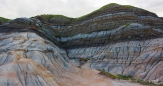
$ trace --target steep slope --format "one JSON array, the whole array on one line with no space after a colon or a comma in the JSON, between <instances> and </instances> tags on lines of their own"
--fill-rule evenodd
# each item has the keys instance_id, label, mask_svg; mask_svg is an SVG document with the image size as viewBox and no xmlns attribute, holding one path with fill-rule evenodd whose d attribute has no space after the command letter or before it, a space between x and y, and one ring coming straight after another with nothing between
<instances>
[{"instance_id":1,"label":"steep slope","mask_svg":"<svg viewBox=\"0 0 163 86\"><path fill-rule=\"evenodd\" d=\"M31 30L29 29L33 27L29 27L28 23L30 19L17 19L7 26L2 26L0 30L1 30L0 37L0 75L0 85L3 86L10 86L8 85L15 86L59 86L57 83L57 77L59 77L62 71L69 70L71 69L65 60L66 60L67 56L65 51L64 50L59 48L51 42L46 39L41 37L37 34L35 32L32 28ZM23 26L27 28L20 27Z\"/></svg>"},{"instance_id":2,"label":"steep slope","mask_svg":"<svg viewBox=\"0 0 163 86\"><path fill-rule=\"evenodd\" d=\"M71 26L68 26L64 28L63 27L59 29L57 29L56 27L56 31L59 32L61 33L61 37L66 36L73 36L80 33L92 33L92 32L104 30L104 31L109 30L111 30L130 23L138 23L149 26L156 26L158 27L162 25L162 20L155 15L155 14L145 10L138 8L129 6L117 5L118 4L112 6L112 4L109 4L85 16L78 19L79 18L73 19L74 21L77 20L74 25L73 23L74 23L72 20L72 22ZM57 30L61 30L59 31L57 31ZM68 29L69 31L66 30Z\"/></svg>"},{"instance_id":3,"label":"steep slope","mask_svg":"<svg viewBox=\"0 0 163 86\"><path fill-rule=\"evenodd\" d=\"M79 34L69 37L62 37L60 41L67 50L68 54L68 56L72 59L79 59L80 62L82 58L88 58L87 60L91 59L90 60L90 68L99 69L104 69L104 70L114 74L120 74L131 75L135 77L135 78L139 78L145 80L154 80L163 81L162 76L162 46L162 34L163 20L158 17L154 14L142 9L136 8L135 7L129 8L125 6L120 5L116 5L116 6L106 8L104 12L99 13L99 15L95 17L91 18L76 25L73 26L76 28L66 28L68 29L71 35L71 32L75 34L74 29ZM60 29L63 33L62 29Z\"/></svg>"},{"instance_id":4,"label":"steep slope","mask_svg":"<svg viewBox=\"0 0 163 86\"><path fill-rule=\"evenodd\" d=\"M75 47L80 47L80 45L89 45L87 46L94 45L102 45L109 42L115 42L127 40L136 40L136 39L140 40L149 39L152 37L160 37L160 34L155 31L155 29L162 29L162 20L154 14L142 9L133 7L130 8L125 6L120 5L117 5L106 8L108 7L106 6L102 7L104 10L98 10L94 12L90 16L92 17L85 18L87 19L83 21L70 27L57 29L53 28L57 31L55 32L59 32L61 36L66 36L61 38L61 40L66 49L67 48L73 46L71 47L77 46ZM79 42L86 36L91 37L84 40L83 41L85 42ZM91 36L95 34L97 34L100 36L94 37ZM74 38L77 38L77 40L75 40L76 44L75 42L74 44ZM142 33L137 33L139 31Z\"/></svg>"},{"instance_id":5,"label":"steep slope","mask_svg":"<svg viewBox=\"0 0 163 86\"><path fill-rule=\"evenodd\" d=\"M10 24L0 26L0 86L54 86L97 86L101 85L106 86L112 86L112 82L108 78L98 75L99 71L95 70L87 69L81 69L74 67L72 67L68 62L67 64L68 58L66 52L66 51L58 47L59 45L56 40L58 40L53 36L50 35L52 34L48 34L50 29L47 28L36 19L30 18L32 19L24 18L18 18L9 23ZM48 41L50 40L54 40L52 42Z\"/></svg>"},{"instance_id":6,"label":"steep slope","mask_svg":"<svg viewBox=\"0 0 163 86\"><path fill-rule=\"evenodd\" d=\"M77 33L73 31L77 31L78 34L70 37L62 37L60 41L67 50L68 54L68 56L72 59L79 59L80 62L82 58L88 58L87 60L91 59L90 60L90 68L99 69L104 69L104 70L114 74L120 74L131 75L135 77L135 78L139 78L145 80L154 80L163 81L162 76L162 46L162 34L163 20L158 17L154 14L142 9L136 8L135 7L129 8L125 6L120 5L116 5L116 6L106 8L105 12L101 12L98 16L94 17L75 25L70 28L67 28L67 31L68 29L71 35L71 32L75 34ZM61 30L64 34L66 33L66 29L65 28L65 33L64 33L61 28L56 30Z\"/></svg>"},{"instance_id":7,"label":"steep slope","mask_svg":"<svg viewBox=\"0 0 163 86\"><path fill-rule=\"evenodd\" d=\"M81 17L77 18L71 18L61 15L41 15L30 18L18 18L8 23L0 25L0 86L6 86L10 85L15 86L79 86L97 86L101 85L105 86L112 85L109 80L105 77L99 76L97 71L87 70L83 70L76 68L72 67L71 64L75 65L80 67L86 63L89 68L96 69L103 69L113 74L118 74L131 75L137 78L145 80L157 80L163 82L163 66L162 68L163 63L162 58L163 42L163 20L155 14L143 9L127 5L121 5L113 3L105 6L91 13ZM91 74L93 74L89 77L86 76Z\"/></svg>"},{"instance_id":8,"label":"steep slope","mask_svg":"<svg viewBox=\"0 0 163 86\"><path fill-rule=\"evenodd\" d=\"M77 63L83 63L88 61L90 64L90 68L99 69L104 69L104 70L114 74L120 74L131 75L137 78L148 80L156 80L163 81L162 78L162 52L163 20L155 14L143 9L127 5L121 5L113 3L114 4L109 4L89 14L82 17L73 19L70 24L66 24L62 25L61 24L51 23L53 29L55 34L59 38L58 41L60 42L61 46L65 48L67 52L70 59L75 59Z\"/></svg>"}]
</instances>

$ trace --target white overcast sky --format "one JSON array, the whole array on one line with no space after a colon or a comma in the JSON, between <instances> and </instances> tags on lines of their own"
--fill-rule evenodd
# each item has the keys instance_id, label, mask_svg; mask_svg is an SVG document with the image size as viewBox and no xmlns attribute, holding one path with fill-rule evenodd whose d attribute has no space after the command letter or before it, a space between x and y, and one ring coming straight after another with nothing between
<instances>
[{"instance_id":1,"label":"white overcast sky","mask_svg":"<svg viewBox=\"0 0 163 86\"><path fill-rule=\"evenodd\" d=\"M116 3L124 5L131 5L148 10L157 14L158 16L163 17L163 0L0 0L0 16L3 17L12 19L20 17L30 17L42 14L59 14L64 15L70 17L78 17L84 15L93 11L107 4L112 3Z\"/></svg>"}]
</instances>

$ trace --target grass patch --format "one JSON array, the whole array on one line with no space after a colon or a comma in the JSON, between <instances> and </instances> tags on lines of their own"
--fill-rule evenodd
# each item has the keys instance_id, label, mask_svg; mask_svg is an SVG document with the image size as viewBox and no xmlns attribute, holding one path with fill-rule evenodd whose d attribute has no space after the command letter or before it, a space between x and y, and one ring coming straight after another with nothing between
<instances>
[{"instance_id":1,"label":"grass patch","mask_svg":"<svg viewBox=\"0 0 163 86\"><path fill-rule=\"evenodd\" d=\"M119 74L117 75L112 74L108 72L106 72L103 70L98 70L101 72L98 74L104 75L113 79L122 80L128 80L135 83L139 83L143 85L154 86L163 86L163 84L156 84L152 82L146 81L145 81L138 79L132 78L134 77L130 75L128 76Z\"/></svg>"},{"instance_id":2,"label":"grass patch","mask_svg":"<svg viewBox=\"0 0 163 86\"><path fill-rule=\"evenodd\" d=\"M134 6L128 5L124 5L124 7L129 8L136 8Z\"/></svg>"},{"instance_id":3,"label":"grass patch","mask_svg":"<svg viewBox=\"0 0 163 86\"><path fill-rule=\"evenodd\" d=\"M62 19L70 19L72 18L61 15L54 15L50 17L52 18L51 19L61 18Z\"/></svg>"},{"instance_id":4,"label":"grass patch","mask_svg":"<svg viewBox=\"0 0 163 86\"><path fill-rule=\"evenodd\" d=\"M129 80L134 78L130 75L128 76L119 74L117 75L118 79Z\"/></svg>"},{"instance_id":5,"label":"grass patch","mask_svg":"<svg viewBox=\"0 0 163 86\"><path fill-rule=\"evenodd\" d=\"M38 18L36 17L41 17L49 21L56 19L60 19L65 20L67 21L72 19L72 18L64 16L65 15L59 15L47 14L44 14L40 15L34 17Z\"/></svg>"},{"instance_id":6,"label":"grass patch","mask_svg":"<svg viewBox=\"0 0 163 86\"><path fill-rule=\"evenodd\" d=\"M99 12L100 11L106 10L108 8L119 6L124 6L126 8L136 8L136 7L129 5L120 5L116 3L112 3L108 4L100 8L99 9L92 12L83 16L73 19L76 21L79 21L84 19L90 16L95 13Z\"/></svg>"},{"instance_id":7,"label":"grass patch","mask_svg":"<svg viewBox=\"0 0 163 86\"><path fill-rule=\"evenodd\" d=\"M39 16L45 18L45 19L49 19L54 18L52 19L59 18L66 19L70 19L70 17L67 17L63 15L59 15L47 14L44 14L36 16L37 18Z\"/></svg>"},{"instance_id":8,"label":"grass patch","mask_svg":"<svg viewBox=\"0 0 163 86\"><path fill-rule=\"evenodd\" d=\"M99 70L101 75L106 75L106 76L111 78L114 79L118 79L118 76L116 75L114 75L108 72L106 72L103 70Z\"/></svg>"},{"instance_id":9,"label":"grass patch","mask_svg":"<svg viewBox=\"0 0 163 86\"><path fill-rule=\"evenodd\" d=\"M39 17L44 17L44 18L49 20L52 19L60 18L65 19L73 19L73 22L77 22L87 18L90 17L91 17L91 15L99 12L100 11L106 10L108 8L119 6L123 6L127 8L136 8L134 6L128 5L120 5L116 3L112 3L108 4L100 8L99 9L92 12L83 16L76 18L72 18L61 15L58 15L46 14L35 16L37 17L41 16Z\"/></svg>"},{"instance_id":10,"label":"grass patch","mask_svg":"<svg viewBox=\"0 0 163 86\"><path fill-rule=\"evenodd\" d=\"M12 20L11 19L7 19L2 17L0 17L0 24L7 23L7 22L11 22Z\"/></svg>"},{"instance_id":11,"label":"grass patch","mask_svg":"<svg viewBox=\"0 0 163 86\"><path fill-rule=\"evenodd\" d=\"M119 6L119 4L113 3L109 4L108 4L100 8L99 9L92 12L83 16L76 18L74 18L74 21L79 21L84 19L88 17L93 14L106 9L110 7Z\"/></svg>"}]
</instances>

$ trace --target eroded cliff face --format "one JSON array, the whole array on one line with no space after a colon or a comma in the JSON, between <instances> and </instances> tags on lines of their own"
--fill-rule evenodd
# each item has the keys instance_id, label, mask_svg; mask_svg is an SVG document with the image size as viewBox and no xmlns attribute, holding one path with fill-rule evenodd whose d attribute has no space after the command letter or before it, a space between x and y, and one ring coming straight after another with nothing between
<instances>
[{"instance_id":1,"label":"eroded cliff face","mask_svg":"<svg viewBox=\"0 0 163 86\"><path fill-rule=\"evenodd\" d=\"M128 6L124 6L116 4L110 7L110 5L102 7L102 8L94 12L89 15L87 15L82 19L75 23L72 21L71 27L70 24L63 26L53 27L54 31L60 33L60 37L59 42L66 50L70 59L70 62L76 62L79 66L85 63L90 63L89 67L95 69L104 69L104 70L114 74L118 74L131 75L137 78L145 80L155 80L162 81L162 52L163 20L153 13L139 8Z\"/></svg>"},{"instance_id":2,"label":"eroded cliff face","mask_svg":"<svg viewBox=\"0 0 163 86\"><path fill-rule=\"evenodd\" d=\"M65 73L62 71L66 70L71 69L65 60L65 58L67 58L65 51L59 48L48 40L44 39L33 32L12 32L6 33L8 32L4 33L0 33L0 40L1 38L0 47L0 85L3 86L9 86L7 85L16 86L58 86L56 82L57 82L57 77L61 76L58 74Z\"/></svg>"},{"instance_id":3,"label":"eroded cliff face","mask_svg":"<svg viewBox=\"0 0 163 86\"><path fill-rule=\"evenodd\" d=\"M14 20L10 23L9 24L0 26L0 86L54 86L101 86L99 85L108 86L112 86L112 83L109 78L99 75L99 71L95 70L87 69L80 69L76 67L74 67L69 63L68 62L69 59L66 52L63 48L59 48L58 46L60 46L57 40L58 40L52 33L48 27L42 25L37 19L19 18ZM51 40L53 41L48 41Z\"/></svg>"},{"instance_id":4,"label":"eroded cliff face","mask_svg":"<svg viewBox=\"0 0 163 86\"><path fill-rule=\"evenodd\" d=\"M59 48L54 44L47 39L46 39L44 35L40 33L38 33L39 27L37 24L39 24L38 22L34 22L34 20L25 18L19 18L21 19L16 19L12 22L10 24L1 26L0 33L0 85L3 86L10 86L8 85L15 86L59 86L58 84L60 76L60 74L64 73L64 71L68 70L72 70L66 61L68 58L66 54L65 50Z\"/></svg>"},{"instance_id":5,"label":"eroded cliff face","mask_svg":"<svg viewBox=\"0 0 163 86\"><path fill-rule=\"evenodd\" d=\"M157 80L163 82L162 74L163 70L162 52L163 48L163 20L153 13L142 9L130 6L126 6L115 4L109 4L90 14L79 18L70 18L63 16L56 16L50 15L38 16L31 18L19 18L12 21L12 22L0 25L0 85L5 86L11 85L14 86L77 86L98 86L104 83L103 86L109 86L105 82L109 81L103 77L99 76L90 78L91 81L87 80L88 77L75 72L76 71L82 71L73 67L72 69L71 63L76 66L80 66L85 64L89 67L93 69L104 69L104 70L114 74L118 74L131 75L137 78L145 80ZM97 80L101 81L98 83L93 83ZM88 75L93 71L89 71ZM88 83L92 81L92 85Z\"/></svg>"},{"instance_id":6,"label":"eroded cliff face","mask_svg":"<svg viewBox=\"0 0 163 86\"><path fill-rule=\"evenodd\" d=\"M71 56L72 58L73 59L84 58L88 58L91 60L87 62L91 63L90 64L90 68L97 69L104 69L104 70L114 74L120 74L131 75L137 78L143 79L146 80L151 80L160 79L158 80L162 81L162 43L163 39L161 38L156 38L158 39L154 39L143 41L133 41L121 42L113 44L109 44L104 46L92 47L82 48L70 49L66 50L68 51L68 56Z\"/></svg>"}]
</instances>

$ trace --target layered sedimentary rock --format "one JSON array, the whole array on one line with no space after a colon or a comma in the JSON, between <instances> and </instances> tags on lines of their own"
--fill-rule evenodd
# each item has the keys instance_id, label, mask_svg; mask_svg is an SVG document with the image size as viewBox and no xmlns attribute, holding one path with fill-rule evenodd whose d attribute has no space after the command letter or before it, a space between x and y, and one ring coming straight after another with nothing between
<instances>
[{"instance_id":1,"label":"layered sedimentary rock","mask_svg":"<svg viewBox=\"0 0 163 86\"><path fill-rule=\"evenodd\" d=\"M98 74L100 72L96 70L86 69L82 69L82 70L76 67L72 67L68 61L68 57L66 51L62 48L57 47L59 46L61 47L57 41L58 39L54 36L52 34L49 28L45 26L42 25L39 21L39 20L31 18L32 19L24 18L19 18L14 20L10 23L5 25L0 26L0 80L0 86L54 86L97 86L101 85L106 86L112 86L112 85L111 81L107 78Z\"/></svg>"},{"instance_id":2,"label":"layered sedimentary rock","mask_svg":"<svg viewBox=\"0 0 163 86\"><path fill-rule=\"evenodd\" d=\"M162 58L162 43L163 39L161 38L156 38L158 39L154 39L143 41L134 41L120 42L113 44L109 44L104 46L92 47L84 48L68 49L68 56L70 56L74 59L81 58L89 58L90 60L90 68L99 69L104 69L104 70L114 74L122 74L135 76L135 77L147 80L153 80L158 79L162 81Z\"/></svg>"},{"instance_id":3,"label":"layered sedimentary rock","mask_svg":"<svg viewBox=\"0 0 163 86\"><path fill-rule=\"evenodd\" d=\"M1 27L0 38L0 85L3 86L53 86L60 86L56 83L60 81L56 79L59 78L61 73L65 73L63 71L67 70L71 70L71 69L68 64L65 60L68 59L65 50L59 48L54 44L48 40L42 37L35 33L35 30L29 29L33 27L28 28L29 25L26 23L28 23L30 19L29 19L23 18L25 19L18 19L11 22L15 24L10 24L9 26L5 26ZM19 24L18 20L21 21L27 21L20 24ZM23 28L20 26L23 26L27 28Z\"/></svg>"},{"instance_id":4,"label":"layered sedimentary rock","mask_svg":"<svg viewBox=\"0 0 163 86\"><path fill-rule=\"evenodd\" d=\"M138 78L145 80L156 80L163 81L162 78L162 42L163 30L162 32L163 26L163 20L153 13L139 8L129 6L125 6L114 4L109 5L105 6L89 15L87 15L82 19L74 23L73 19L71 24L66 25L63 27L53 27L54 31L55 31L61 35L59 42L66 50L70 59L73 60L75 59L77 63L78 61L82 64L86 62L90 63L90 68L97 69L104 69L104 70L114 74L118 74L131 75Z\"/></svg>"},{"instance_id":5,"label":"layered sedimentary rock","mask_svg":"<svg viewBox=\"0 0 163 86\"><path fill-rule=\"evenodd\" d=\"M65 80L62 74L66 73L68 76L67 71L73 71L73 69L68 65L72 62L79 66L88 63L90 68L97 69L103 69L113 74L118 74L131 75L137 78L145 80L154 80L163 81L162 67L163 63L162 59L163 39L163 20L155 14L145 10L127 5L109 4L87 15L83 16L79 18L69 18L64 16L58 15L42 15L31 18L20 18L16 19L11 22L0 25L0 85L4 86L8 85L19 86L53 86L64 85L59 81ZM72 86L72 84L68 83L64 86ZM86 84L81 83L81 86ZM66 78L73 79L66 76Z\"/></svg>"}]
</instances>

